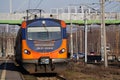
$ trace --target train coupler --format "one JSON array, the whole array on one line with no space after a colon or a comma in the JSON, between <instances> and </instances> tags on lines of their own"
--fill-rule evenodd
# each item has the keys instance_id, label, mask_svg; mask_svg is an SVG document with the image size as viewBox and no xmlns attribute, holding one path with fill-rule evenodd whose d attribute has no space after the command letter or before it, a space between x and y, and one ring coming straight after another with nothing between
<instances>
[{"instance_id":1,"label":"train coupler","mask_svg":"<svg viewBox=\"0 0 120 80\"><path fill-rule=\"evenodd\" d=\"M42 65L47 64L45 65L50 64L50 58L48 57L43 57L39 59L38 64L44 64Z\"/></svg>"}]
</instances>

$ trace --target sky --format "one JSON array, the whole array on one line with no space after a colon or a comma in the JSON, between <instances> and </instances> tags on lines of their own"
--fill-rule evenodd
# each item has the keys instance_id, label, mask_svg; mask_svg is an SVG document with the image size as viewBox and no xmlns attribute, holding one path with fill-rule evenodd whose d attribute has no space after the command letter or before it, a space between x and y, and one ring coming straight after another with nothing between
<instances>
[{"instance_id":1,"label":"sky","mask_svg":"<svg viewBox=\"0 0 120 80\"><path fill-rule=\"evenodd\" d=\"M12 0L12 12L16 12L17 10L17 12L24 11L27 9L33 8L31 9L35 8L39 8L42 9L47 12L49 12L51 8L62 8L66 7L71 4L86 4L95 3L99 3L99 0ZM10 0L0 0L0 13L9 13L10 11Z\"/></svg>"}]
</instances>

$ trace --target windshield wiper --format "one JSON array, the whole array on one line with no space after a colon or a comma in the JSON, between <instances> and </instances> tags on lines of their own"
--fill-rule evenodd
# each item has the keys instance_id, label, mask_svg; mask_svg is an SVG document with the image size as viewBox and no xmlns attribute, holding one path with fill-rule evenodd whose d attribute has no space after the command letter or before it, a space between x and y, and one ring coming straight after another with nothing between
<instances>
[{"instance_id":1,"label":"windshield wiper","mask_svg":"<svg viewBox=\"0 0 120 80\"><path fill-rule=\"evenodd\" d=\"M48 38L49 40L49 32L47 28L46 27L45 25L44 28L46 30Z\"/></svg>"}]
</instances>

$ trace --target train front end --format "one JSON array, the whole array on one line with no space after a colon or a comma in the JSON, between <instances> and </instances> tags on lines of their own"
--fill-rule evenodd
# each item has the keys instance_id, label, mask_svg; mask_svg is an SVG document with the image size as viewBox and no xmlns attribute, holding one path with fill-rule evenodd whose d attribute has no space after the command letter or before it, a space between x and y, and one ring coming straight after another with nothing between
<instances>
[{"instance_id":1,"label":"train front end","mask_svg":"<svg viewBox=\"0 0 120 80\"><path fill-rule=\"evenodd\" d=\"M66 25L64 21L53 19L48 19L42 18L44 19L37 19L23 22L22 25L22 61L23 65L27 71L32 72L41 70L46 72L50 70L52 71L54 70L59 66L67 63L67 47L66 30Z\"/></svg>"}]
</instances>

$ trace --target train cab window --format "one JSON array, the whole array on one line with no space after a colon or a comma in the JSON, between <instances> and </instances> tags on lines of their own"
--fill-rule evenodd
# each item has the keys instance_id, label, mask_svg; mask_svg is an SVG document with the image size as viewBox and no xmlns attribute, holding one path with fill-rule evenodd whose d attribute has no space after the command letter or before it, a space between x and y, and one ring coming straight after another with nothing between
<instances>
[{"instance_id":1,"label":"train cab window","mask_svg":"<svg viewBox=\"0 0 120 80\"><path fill-rule=\"evenodd\" d=\"M27 33L28 39L29 40L54 40L61 39L61 28L59 27L28 27L27 31L28 35Z\"/></svg>"}]
</instances>

